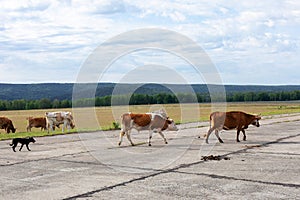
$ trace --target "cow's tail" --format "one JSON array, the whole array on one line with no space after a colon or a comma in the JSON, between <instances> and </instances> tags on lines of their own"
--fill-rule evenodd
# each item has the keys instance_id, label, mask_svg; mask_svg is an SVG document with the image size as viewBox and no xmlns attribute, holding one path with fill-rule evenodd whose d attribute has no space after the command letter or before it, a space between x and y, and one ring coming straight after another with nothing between
<instances>
[{"instance_id":1,"label":"cow's tail","mask_svg":"<svg viewBox=\"0 0 300 200\"><path fill-rule=\"evenodd\" d=\"M211 126L212 122L211 124L212 120L212 113L209 118L209 131L211 128ZM204 136L205 138L207 135L207 133L205 133Z\"/></svg>"},{"instance_id":2,"label":"cow's tail","mask_svg":"<svg viewBox=\"0 0 300 200\"><path fill-rule=\"evenodd\" d=\"M120 124L121 128L120 126L121 130L121 134L122 133L124 132L125 135L125 133L124 129L123 131L124 126L123 122L124 123L123 121L124 115L123 113L120 117L121 121Z\"/></svg>"},{"instance_id":3,"label":"cow's tail","mask_svg":"<svg viewBox=\"0 0 300 200\"><path fill-rule=\"evenodd\" d=\"M211 129L212 119L212 114L211 113L209 120L209 124Z\"/></svg>"}]
</instances>

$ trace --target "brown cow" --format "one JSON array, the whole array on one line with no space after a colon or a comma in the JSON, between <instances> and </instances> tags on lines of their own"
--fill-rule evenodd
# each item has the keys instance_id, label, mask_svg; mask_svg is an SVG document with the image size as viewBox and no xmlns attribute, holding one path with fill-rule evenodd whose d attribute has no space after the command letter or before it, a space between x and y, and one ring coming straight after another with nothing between
<instances>
[{"instance_id":1,"label":"brown cow","mask_svg":"<svg viewBox=\"0 0 300 200\"><path fill-rule=\"evenodd\" d=\"M134 144L131 139L130 134L131 129L135 128L138 132L142 130L148 130L149 132L149 136L148 145L151 146L151 141L152 135L154 130L156 130L164 140L165 144L167 144L167 140L162 132L164 130L177 131L178 129L174 121L167 117L166 119L162 114L156 113L135 114L133 113L124 113L121 117L122 119L120 136L119 141L119 145L121 145L123 136L126 134L128 139L132 146L134 146Z\"/></svg>"},{"instance_id":2,"label":"brown cow","mask_svg":"<svg viewBox=\"0 0 300 200\"><path fill-rule=\"evenodd\" d=\"M16 129L16 127L15 129L11 120L5 117L0 117L0 129L6 129L4 130L8 133L10 133L11 130L13 134L14 132L15 134Z\"/></svg>"},{"instance_id":3,"label":"brown cow","mask_svg":"<svg viewBox=\"0 0 300 200\"><path fill-rule=\"evenodd\" d=\"M27 132L31 131L32 126L33 127L37 128L41 128L41 131L46 130L46 118L44 117L38 117L36 118L30 117L27 118L28 120Z\"/></svg>"},{"instance_id":4,"label":"brown cow","mask_svg":"<svg viewBox=\"0 0 300 200\"><path fill-rule=\"evenodd\" d=\"M219 133L222 129L227 130L237 129L237 133L236 142L240 142L239 138L239 134L241 130L244 136L243 139L245 142L246 138L245 129L247 129L250 124L251 124L258 127L260 126L259 121L261 118L260 116L248 114L243 112L237 111L232 111L230 112L215 112L211 113L210 118L210 128L206 136L206 143L208 143L208 139L211 133L215 130L215 134L221 144L224 141L219 137Z\"/></svg>"}]
</instances>

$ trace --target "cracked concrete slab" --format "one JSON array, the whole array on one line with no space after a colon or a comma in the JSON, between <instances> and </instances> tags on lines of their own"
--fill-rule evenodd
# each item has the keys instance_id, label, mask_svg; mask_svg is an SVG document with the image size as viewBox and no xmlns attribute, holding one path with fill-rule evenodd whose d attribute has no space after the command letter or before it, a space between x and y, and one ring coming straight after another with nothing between
<instances>
[{"instance_id":1,"label":"cracked concrete slab","mask_svg":"<svg viewBox=\"0 0 300 200\"><path fill-rule=\"evenodd\" d=\"M127 199L220 199L299 199L300 179L300 135L299 131L300 119L300 114L265 117L261 123L261 128L251 127L246 130L247 140L239 143L235 142L235 131L225 131L220 134L225 144L216 143L216 138L211 136L209 145L205 144L203 136L198 140L198 135L204 135L208 128L208 122L182 125L178 132L165 132L169 142L166 146L158 135L154 134L151 148L146 144L148 132L133 133L132 138L138 145L133 147L125 139L121 147L117 146L118 138L118 131L112 131L74 134L36 138L37 142L30 145L31 151L13 152L9 145L10 141L0 141L0 153L1 179L0 199L110 199L114 198ZM227 156L231 160L200 160L203 155Z\"/></svg>"}]
</instances>

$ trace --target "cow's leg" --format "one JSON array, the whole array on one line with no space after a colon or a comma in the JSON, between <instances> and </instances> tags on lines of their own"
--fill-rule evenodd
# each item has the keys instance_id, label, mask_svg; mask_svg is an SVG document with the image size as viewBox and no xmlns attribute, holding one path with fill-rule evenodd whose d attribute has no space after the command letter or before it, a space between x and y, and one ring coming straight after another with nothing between
<instances>
[{"instance_id":1,"label":"cow's leg","mask_svg":"<svg viewBox=\"0 0 300 200\"><path fill-rule=\"evenodd\" d=\"M20 152L24 144L22 144L19 150Z\"/></svg>"},{"instance_id":2,"label":"cow's leg","mask_svg":"<svg viewBox=\"0 0 300 200\"><path fill-rule=\"evenodd\" d=\"M208 145L208 139L210 135L215 128L213 127L209 129L207 134L206 135L206 142Z\"/></svg>"},{"instance_id":3,"label":"cow's leg","mask_svg":"<svg viewBox=\"0 0 300 200\"><path fill-rule=\"evenodd\" d=\"M222 139L220 138L219 134L219 130L216 129L215 132L215 134L218 139L220 143L224 143Z\"/></svg>"},{"instance_id":4,"label":"cow's leg","mask_svg":"<svg viewBox=\"0 0 300 200\"><path fill-rule=\"evenodd\" d=\"M153 133L153 131L151 130L149 130L149 134L148 145L151 146L151 141Z\"/></svg>"},{"instance_id":5,"label":"cow's leg","mask_svg":"<svg viewBox=\"0 0 300 200\"><path fill-rule=\"evenodd\" d=\"M49 134L50 129L52 133L54 130L53 128L54 124L53 123L49 123L48 126L48 134Z\"/></svg>"},{"instance_id":6,"label":"cow's leg","mask_svg":"<svg viewBox=\"0 0 300 200\"><path fill-rule=\"evenodd\" d=\"M71 121L69 120L67 120L66 125L67 129L68 127L68 132L70 132L71 127L70 123L71 125Z\"/></svg>"},{"instance_id":7,"label":"cow's leg","mask_svg":"<svg viewBox=\"0 0 300 200\"><path fill-rule=\"evenodd\" d=\"M168 143L164 135L160 130L159 132L158 132L163 139L165 143L165 144L169 144Z\"/></svg>"},{"instance_id":8,"label":"cow's leg","mask_svg":"<svg viewBox=\"0 0 300 200\"><path fill-rule=\"evenodd\" d=\"M240 129L237 129L237 134L236 141L239 142L241 141L239 139Z\"/></svg>"},{"instance_id":9,"label":"cow's leg","mask_svg":"<svg viewBox=\"0 0 300 200\"><path fill-rule=\"evenodd\" d=\"M29 132L30 131L31 133L31 128L29 124L27 127L27 132Z\"/></svg>"},{"instance_id":10,"label":"cow's leg","mask_svg":"<svg viewBox=\"0 0 300 200\"><path fill-rule=\"evenodd\" d=\"M246 141L246 136L245 131L246 130L242 129L243 136L243 140Z\"/></svg>"},{"instance_id":11,"label":"cow's leg","mask_svg":"<svg viewBox=\"0 0 300 200\"><path fill-rule=\"evenodd\" d=\"M131 135L129 134L131 134L131 130L128 130L126 135L127 137L127 138L131 144L133 147L134 145L134 144L131 139Z\"/></svg>"},{"instance_id":12,"label":"cow's leg","mask_svg":"<svg viewBox=\"0 0 300 200\"><path fill-rule=\"evenodd\" d=\"M64 133L64 128L66 128L67 122L66 124L66 120L63 124L62 129L62 133Z\"/></svg>"},{"instance_id":13,"label":"cow's leg","mask_svg":"<svg viewBox=\"0 0 300 200\"><path fill-rule=\"evenodd\" d=\"M119 138L119 142L118 145L120 146L122 142L123 138L124 134L125 136L125 131L121 130Z\"/></svg>"}]
</instances>

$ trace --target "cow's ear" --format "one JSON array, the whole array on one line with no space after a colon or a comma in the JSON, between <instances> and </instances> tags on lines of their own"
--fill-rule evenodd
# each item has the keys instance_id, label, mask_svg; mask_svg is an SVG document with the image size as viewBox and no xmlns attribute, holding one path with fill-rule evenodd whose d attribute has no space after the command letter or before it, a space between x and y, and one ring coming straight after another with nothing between
<instances>
[{"instance_id":1,"label":"cow's ear","mask_svg":"<svg viewBox=\"0 0 300 200\"><path fill-rule=\"evenodd\" d=\"M172 122L172 120L168 119L166 120L168 124L171 124Z\"/></svg>"}]
</instances>

